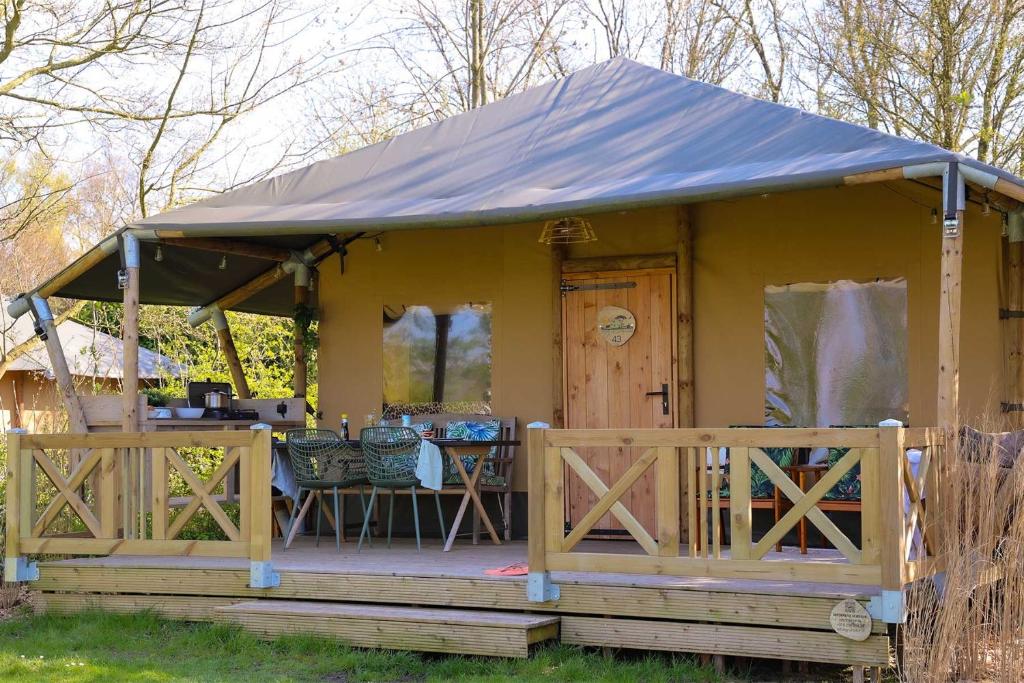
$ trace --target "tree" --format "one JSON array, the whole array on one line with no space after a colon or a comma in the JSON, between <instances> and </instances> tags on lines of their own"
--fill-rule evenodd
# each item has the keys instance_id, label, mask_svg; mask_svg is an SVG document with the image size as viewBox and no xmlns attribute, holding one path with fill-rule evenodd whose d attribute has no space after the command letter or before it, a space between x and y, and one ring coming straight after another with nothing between
<instances>
[{"instance_id":1,"label":"tree","mask_svg":"<svg viewBox=\"0 0 1024 683\"><path fill-rule=\"evenodd\" d=\"M313 19L284 0L83 0L72 4L58 0L5 0L0 18L5 33L0 55L0 140L5 156L23 163L27 155L38 153L60 162L73 184L85 176L71 171L98 148L116 149L118 158L134 160L137 191L132 214L141 215L260 178L285 164L306 157L276 131L277 154L256 160L248 154L250 134L226 141L226 127L270 101L290 94L336 68L336 56L299 48L298 38ZM4 231L10 234L17 226L5 220Z\"/></svg>"},{"instance_id":2,"label":"tree","mask_svg":"<svg viewBox=\"0 0 1024 683\"><path fill-rule=\"evenodd\" d=\"M800 34L806 38L805 62L814 66L829 113L900 135L925 140L953 150L977 154L978 159L1020 171L1024 170L1021 156L1024 127L1024 0L991 0L985 4L968 0L833 0L802 18Z\"/></svg>"},{"instance_id":3,"label":"tree","mask_svg":"<svg viewBox=\"0 0 1024 683\"><path fill-rule=\"evenodd\" d=\"M551 76L565 74L559 55L566 41L568 0L406 0L397 4L402 17L395 28L384 34L376 47L393 58L397 82L405 94L399 97L404 109L413 109L419 104L425 105L430 120L438 120L523 90Z\"/></svg>"}]
</instances>

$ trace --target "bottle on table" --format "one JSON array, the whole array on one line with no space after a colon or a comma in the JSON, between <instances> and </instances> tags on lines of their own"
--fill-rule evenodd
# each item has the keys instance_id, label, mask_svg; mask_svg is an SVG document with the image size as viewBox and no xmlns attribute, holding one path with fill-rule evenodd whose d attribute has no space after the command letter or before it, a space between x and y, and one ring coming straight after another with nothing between
<instances>
[{"instance_id":1,"label":"bottle on table","mask_svg":"<svg viewBox=\"0 0 1024 683\"><path fill-rule=\"evenodd\" d=\"M350 439L349 424L348 417L347 413L342 413L341 416L340 428L339 432L341 439L346 441Z\"/></svg>"}]
</instances>

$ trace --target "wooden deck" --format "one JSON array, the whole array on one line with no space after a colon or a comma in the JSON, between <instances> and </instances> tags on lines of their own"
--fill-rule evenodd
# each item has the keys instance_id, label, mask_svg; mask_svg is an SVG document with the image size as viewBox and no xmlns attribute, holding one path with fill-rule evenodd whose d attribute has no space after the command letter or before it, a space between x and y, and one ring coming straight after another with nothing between
<instances>
[{"instance_id":1,"label":"wooden deck","mask_svg":"<svg viewBox=\"0 0 1024 683\"><path fill-rule=\"evenodd\" d=\"M788 581L553 571L552 578L562 591L558 602L538 604L526 601L526 577L490 576L484 571L526 561L526 543L514 542L500 546L457 543L452 552L441 553L439 540L428 541L419 554L412 542L398 539L390 550L382 540L358 554L350 541L337 553L330 538L317 549L312 539L299 538L287 552L274 545L272 559L282 583L276 589L249 589L249 563L243 558L119 556L72 559L41 564L37 603L41 608L72 611L94 606L125 612L150 608L174 618L197 620L232 620L267 636L298 630L333 635L357 645L524 657L531 642L557 637L564 643L880 666L890 662L890 641L886 625L875 620L870 638L861 642L848 639L832 630L829 613L839 601L851 597L865 605L879 590L868 586ZM550 622L512 624L505 636L491 630L470 649L459 639L440 638L448 620L468 629L484 610L506 619L527 614L557 616L561 630ZM644 552L633 542L584 541L579 547L582 552L623 553ZM840 553L820 550L806 557L789 548L764 558L843 563ZM360 610L372 610L353 622ZM365 635L371 621L375 635Z\"/></svg>"}]
</instances>

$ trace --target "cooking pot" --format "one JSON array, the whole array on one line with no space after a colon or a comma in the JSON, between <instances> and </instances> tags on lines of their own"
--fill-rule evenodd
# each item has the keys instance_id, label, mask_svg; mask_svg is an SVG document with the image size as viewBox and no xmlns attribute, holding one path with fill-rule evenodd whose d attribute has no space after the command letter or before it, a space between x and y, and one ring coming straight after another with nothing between
<instances>
[{"instance_id":1,"label":"cooking pot","mask_svg":"<svg viewBox=\"0 0 1024 683\"><path fill-rule=\"evenodd\" d=\"M204 393L204 400L205 408L210 409L230 409L230 395L223 391L215 390Z\"/></svg>"}]
</instances>

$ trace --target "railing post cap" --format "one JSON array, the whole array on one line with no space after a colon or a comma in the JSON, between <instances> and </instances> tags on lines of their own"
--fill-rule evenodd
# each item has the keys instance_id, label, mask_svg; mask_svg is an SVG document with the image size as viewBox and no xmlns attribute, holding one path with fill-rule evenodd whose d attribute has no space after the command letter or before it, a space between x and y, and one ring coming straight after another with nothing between
<instances>
[{"instance_id":1,"label":"railing post cap","mask_svg":"<svg viewBox=\"0 0 1024 683\"><path fill-rule=\"evenodd\" d=\"M26 429L22 428L12 428L7 430L6 434L19 434L23 435L28 433Z\"/></svg>"},{"instance_id":2,"label":"railing post cap","mask_svg":"<svg viewBox=\"0 0 1024 683\"><path fill-rule=\"evenodd\" d=\"M261 422L250 425L250 430L272 430L272 426L269 424Z\"/></svg>"},{"instance_id":3,"label":"railing post cap","mask_svg":"<svg viewBox=\"0 0 1024 683\"><path fill-rule=\"evenodd\" d=\"M896 427L900 428L904 426L903 422L899 420L893 419L887 419L879 422L879 427Z\"/></svg>"}]
</instances>

